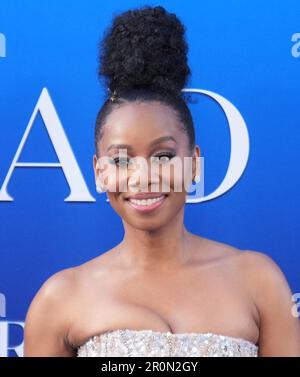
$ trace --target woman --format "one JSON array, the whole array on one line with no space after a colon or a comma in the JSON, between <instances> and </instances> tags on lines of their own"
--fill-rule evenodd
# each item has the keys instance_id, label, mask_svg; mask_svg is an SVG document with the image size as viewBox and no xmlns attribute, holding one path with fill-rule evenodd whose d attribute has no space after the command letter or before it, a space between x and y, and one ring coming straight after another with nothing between
<instances>
[{"instance_id":1,"label":"woman","mask_svg":"<svg viewBox=\"0 0 300 377\"><path fill-rule=\"evenodd\" d=\"M98 192L106 191L111 205L122 218L125 233L122 242L99 256L83 264L57 272L44 283L32 302L26 316L24 352L25 356L286 356L300 356L300 335L299 320L292 315L292 294L283 273L271 258L261 252L244 250L190 233L184 226L184 210L187 191L182 176L180 182L182 190L174 190L178 182L174 172L170 174L170 190L165 190L168 175L162 172L162 167L170 168L172 160L190 157L192 177L196 182L200 173L196 162L200 155L200 147L196 145L192 118L181 92L191 71L187 64L187 46L184 36L184 27L175 15L169 13L162 7L148 7L127 11L115 18L101 45L99 74L105 77L111 94L97 115L95 134L95 153L93 163ZM147 168L133 170L130 162L135 161L138 156L160 168L156 178L145 173ZM136 170L143 173L140 177L148 190L139 190L138 180L132 179ZM103 159L109 169L102 169Z\"/></svg>"}]
</instances>

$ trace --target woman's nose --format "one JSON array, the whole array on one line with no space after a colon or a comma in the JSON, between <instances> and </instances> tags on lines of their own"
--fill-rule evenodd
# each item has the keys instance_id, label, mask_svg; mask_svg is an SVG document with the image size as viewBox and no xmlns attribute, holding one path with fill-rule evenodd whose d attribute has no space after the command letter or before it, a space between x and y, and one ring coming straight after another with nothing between
<instances>
[{"instance_id":1,"label":"woman's nose","mask_svg":"<svg viewBox=\"0 0 300 377\"><path fill-rule=\"evenodd\" d=\"M128 171L129 178L128 185L130 189L134 188L134 189L138 187L143 188L143 190L147 190L151 177L150 176L150 172L151 168L148 165L148 163L146 159L140 156L138 156L132 160L130 165L129 168L129 173Z\"/></svg>"}]
</instances>

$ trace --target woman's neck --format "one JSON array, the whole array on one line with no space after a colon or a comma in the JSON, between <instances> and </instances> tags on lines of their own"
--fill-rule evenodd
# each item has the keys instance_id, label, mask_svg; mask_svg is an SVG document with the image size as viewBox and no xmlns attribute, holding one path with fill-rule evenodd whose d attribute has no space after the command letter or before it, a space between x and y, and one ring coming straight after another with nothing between
<instances>
[{"instance_id":1,"label":"woman's neck","mask_svg":"<svg viewBox=\"0 0 300 377\"><path fill-rule=\"evenodd\" d=\"M143 230L135 228L128 224L124 224L125 232L123 240L118 246L120 261L124 267L133 268L144 270L150 270L165 271L179 268L185 264L190 257L192 252L191 243L193 235L187 231L183 223L183 219L173 221L164 226L159 229L153 230Z\"/></svg>"}]
</instances>

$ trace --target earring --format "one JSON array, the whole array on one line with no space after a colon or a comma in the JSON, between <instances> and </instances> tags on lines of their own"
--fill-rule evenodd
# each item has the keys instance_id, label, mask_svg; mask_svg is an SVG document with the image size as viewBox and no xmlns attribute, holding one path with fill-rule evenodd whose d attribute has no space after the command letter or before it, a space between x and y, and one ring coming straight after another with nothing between
<instances>
[{"instance_id":1,"label":"earring","mask_svg":"<svg viewBox=\"0 0 300 377\"><path fill-rule=\"evenodd\" d=\"M200 182L200 176L196 175L193 179L193 182L196 183Z\"/></svg>"}]
</instances>

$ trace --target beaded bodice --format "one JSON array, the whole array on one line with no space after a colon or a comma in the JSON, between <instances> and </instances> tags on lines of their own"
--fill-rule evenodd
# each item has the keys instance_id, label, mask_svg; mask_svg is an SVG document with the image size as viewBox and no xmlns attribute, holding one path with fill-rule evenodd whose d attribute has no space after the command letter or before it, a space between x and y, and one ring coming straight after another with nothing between
<instances>
[{"instance_id":1,"label":"beaded bodice","mask_svg":"<svg viewBox=\"0 0 300 377\"><path fill-rule=\"evenodd\" d=\"M245 339L210 333L180 333L162 332L150 330L140 330L119 329L108 331L92 337L77 349L77 357L110 357L119 356L123 357L138 356L166 357L173 356L190 356L194 357L205 356L239 356L246 357L251 356L253 357L258 356L258 347L253 343Z\"/></svg>"}]
</instances>

